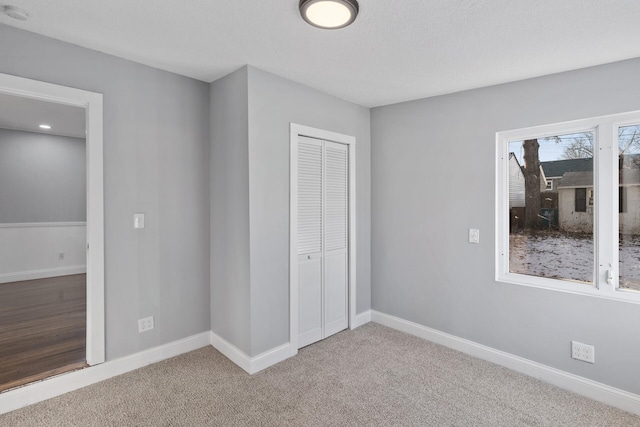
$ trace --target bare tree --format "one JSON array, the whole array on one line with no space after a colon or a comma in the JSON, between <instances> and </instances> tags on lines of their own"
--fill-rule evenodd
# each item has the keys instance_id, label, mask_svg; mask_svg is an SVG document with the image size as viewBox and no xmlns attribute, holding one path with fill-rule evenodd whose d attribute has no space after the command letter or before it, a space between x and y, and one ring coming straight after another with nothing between
<instances>
[{"instance_id":1,"label":"bare tree","mask_svg":"<svg viewBox=\"0 0 640 427\"><path fill-rule=\"evenodd\" d=\"M620 155L624 155L632 151L640 151L640 126L629 126L627 127L620 127L619 129L618 136Z\"/></svg>"},{"instance_id":2,"label":"bare tree","mask_svg":"<svg viewBox=\"0 0 640 427\"><path fill-rule=\"evenodd\" d=\"M540 224L539 216L540 206L540 178L539 146L538 139L532 139L523 141L524 155L525 203L525 210L524 227L529 229L532 228L538 228Z\"/></svg>"},{"instance_id":3,"label":"bare tree","mask_svg":"<svg viewBox=\"0 0 640 427\"><path fill-rule=\"evenodd\" d=\"M593 158L593 142L594 134L590 131L576 134L548 137L542 139L545 141L553 141L564 146L564 151L562 157L565 159L578 159ZM634 152L640 152L640 126L619 127L618 137L619 153L621 157Z\"/></svg>"},{"instance_id":4,"label":"bare tree","mask_svg":"<svg viewBox=\"0 0 640 427\"><path fill-rule=\"evenodd\" d=\"M563 158L568 159L576 159L593 158L593 133L585 133L572 138L568 144L564 149Z\"/></svg>"}]
</instances>

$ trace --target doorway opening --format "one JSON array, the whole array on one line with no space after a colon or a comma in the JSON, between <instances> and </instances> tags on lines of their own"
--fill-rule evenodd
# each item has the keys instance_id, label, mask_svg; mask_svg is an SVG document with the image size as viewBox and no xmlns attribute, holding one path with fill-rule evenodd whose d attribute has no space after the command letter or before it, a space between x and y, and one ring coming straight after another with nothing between
<instances>
[{"instance_id":1,"label":"doorway opening","mask_svg":"<svg viewBox=\"0 0 640 427\"><path fill-rule=\"evenodd\" d=\"M0 336L0 392L54 375L105 362L104 305L103 161L102 156L102 95L68 87L0 74L0 199Z\"/></svg>"}]
</instances>

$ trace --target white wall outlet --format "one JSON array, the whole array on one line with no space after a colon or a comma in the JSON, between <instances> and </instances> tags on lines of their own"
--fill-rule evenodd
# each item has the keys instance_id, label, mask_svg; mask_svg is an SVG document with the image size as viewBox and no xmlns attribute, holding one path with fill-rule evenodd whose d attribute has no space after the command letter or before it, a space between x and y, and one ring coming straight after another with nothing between
<instances>
[{"instance_id":1,"label":"white wall outlet","mask_svg":"<svg viewBox=\"0 0 640 427\"><path fill-rule=\"evenodd\" d=\"M58 255L58 260L64 260L65 258L65 253L63 252L59 252Z\"/></svg>"},{"instance_id":2,"label":"white wall outlet","mask_svg":"<svg viewBox=\"0 0 640 427\"><path fill-rule=\"evenodd\" d=\"M580 360L591 363L595 363L595 350L594 346L574 341L571 341L571 357L575 359Z\"/></svg>"},{"instance_id":3,"label":"white wall outlet","mask_svg":"<svg viewBox=\"0 0 640 427\"><path fill-rule=\"evenodd\" d=\"M469 229L469 243L479 243L479 229Z\"/></svg>"},{"instance_id":4,"label":"white wall outlet","mask_svg":"<svg viewBox=\"0 0 640 427\"><path fill-rule=\"evenodd\" d=\"M140 333L148 331L154 329L154 320L153 316L151 316L146 318L140 319L138 320L139 332Z\"/></svg>"},{"instance_id":5,"label":"white wall outlet","mask_svg":"<svg viewBox=\"0 0 640 427\"><path fill-rule=\"evenodd\" d=\"M145 227L145 217L144 213L134 213L134 218L133 227L136 229L141 229Z\"/></svg>"}]
</instances>

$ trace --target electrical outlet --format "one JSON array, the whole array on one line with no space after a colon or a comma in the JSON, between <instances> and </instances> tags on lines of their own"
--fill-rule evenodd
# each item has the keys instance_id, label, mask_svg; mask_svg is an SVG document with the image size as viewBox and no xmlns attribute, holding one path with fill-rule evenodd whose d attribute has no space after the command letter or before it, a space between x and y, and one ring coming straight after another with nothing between
<instances>
[{"instance_id":1,"label":"electrical outlet","mask_svg":"<svg viewBox=\"0 0 640 427\"><path fill-rule=\"evenodd\" d=\"M153 316L151 316L146 318L140 319L138 320L139 332L140 333L148 331L154 329L154 320Z\"/></svg>"},{"instance_id":2,"label":"electrical outlet","mask_svg":"<svg viewBox=\"0 0 640 427\"><path fill-rule=\"evenodd\" d=\"M479 230L477 229L469 229L469 243L479 243Z\"/></svg>"},{"instance_id":3,"label":"electrical outlet","mask_svg":"<svg viewBox=\"0 0 640 427\"><path fill-rule=\"evenodd\" d=\"M594 346L574 341L571 341L571 357L575 359L584 361L590 363L595 363L595 350Z\"/></svg>"},{"instance_id":4,"label":"electrical outlet","mask_svg":"<svg viewBox=\"0 0 640 427\"><path fill-rule=\"evenodd\" d=\"M59 252L58 255L58 260L64 260L65 258L65 253L63 252Z\"/></svg>"}]
</instances>

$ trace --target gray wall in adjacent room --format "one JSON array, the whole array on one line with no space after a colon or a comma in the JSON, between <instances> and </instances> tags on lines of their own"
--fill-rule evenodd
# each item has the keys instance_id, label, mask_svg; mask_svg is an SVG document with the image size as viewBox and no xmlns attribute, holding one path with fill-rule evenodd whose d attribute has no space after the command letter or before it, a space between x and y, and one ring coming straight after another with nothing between
<instances>
[{"instance_id":1,"label":"gray wall in adjacent room","mask_svg":"<svg viewBox=\"0 0 640 427\"><path fill-rule=\"evenodd\" d=\"M640 305L498 282L494 281L495 251L495 220L496 132L501 131L640 109L640 59L637 59L519 82L372 109L372 277L373 309L640 395L640 342L637 338ZM570 340L594 344L597 356L595 365L570 359ZM480 244L467 244L468 228L480 228Z\"/></svg>"},{"instance_id":2,"label":"gray wall in adjacent room","mask_svg":"<svg viewBox=\"0 0 640 427\"><path fill-rule=\"evenodd\" d=\"M211 328L213 332L246 353L250 354L250 310L249 195L248 115L247 68L244 67L211 84L211 268Z\"/></svg>"},{"instance_id":3,"label":"gray wall in adjacent room","mask_svg":"<svg viewBox=\"0 0 640 427\"><path fill-rule=\"evenodd\" d=\"M332 131L356 137L356 162L357 266L357 313L370 310L371 288L371 271L370 256L371 250L370 227L371 210L370 163L370 110L252 67L248 67L249 125L250 226L251 242L251 355L254 356L289 341L289 183L290 122Z\"/></svg>"},{"instance_id":4,"label":"gray wall in adjacent room","mask_svg":"<svg viewBox=\"0 0 640 427\"><path fill-rule=\"evenodd\" d=\"M0 129L0 223L65 222L81 222L86 220L86 152L84 139L5 129Z\"/></svg>"},{"instance_id":5,"label":"gray wall in adjacent room","mask_svg":"<svg viewBox=\"0 0 640 427\"><path fill-rule=\"evenodd\" d=\"M0 72L87 90L104 94L104 155L106 355L109 360L173 341L210 329L209 297L209 219L209 85L204 83L0 24ZM138 334L137 319L151 315L155 316L155 330ZM145 212L146 229L133 230L133 212Z\"/></svg>"}]
</instances>

